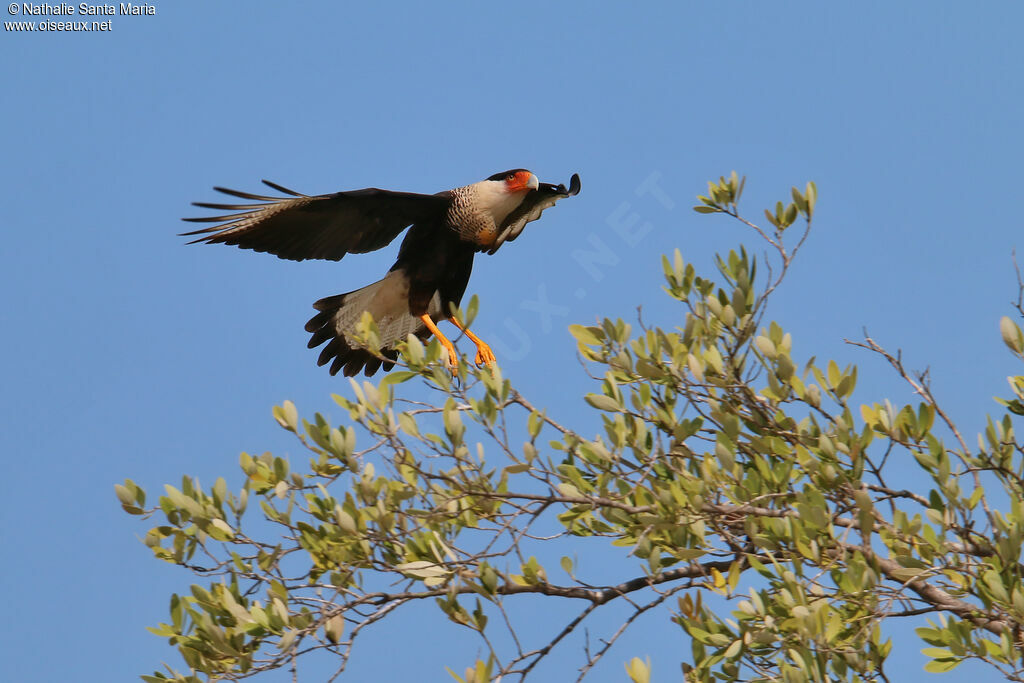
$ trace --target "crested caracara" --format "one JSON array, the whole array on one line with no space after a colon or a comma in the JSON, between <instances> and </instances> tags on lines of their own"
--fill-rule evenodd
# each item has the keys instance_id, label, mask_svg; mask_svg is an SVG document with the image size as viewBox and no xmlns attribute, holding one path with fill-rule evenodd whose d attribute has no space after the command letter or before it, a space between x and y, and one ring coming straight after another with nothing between
<instances>
[{"instance_id":1,"label":"crested caracara","mask_svg":"<svg viewBox=\"0 0 1024 683\"><path fill-rule=\"evenodd\" d=\"M469 280L476 252L495 253L503 243L516 239L526 225L559 200L580 192L580 178L574 173L569 186L540 183L533 173L519 168L494 175L480 182L431 195L391 191L372 188L309 197L265 180L266 185L288 196L280 197L263 196L217 187L218 192L259 203L243 204L194 203L198 206L233 213L183 220L218 224L183 235L203 235L192 242L219 243L270 253L289 260L322 259L338 261L350 253L365 253L385 247L408 226L412 226L402 242L396 262L383 279L355 291L323 298L312 305L318 312L304 326L311 334L309 349L328 342L319 355L318 365L330 364L330 373L351 376L363 369L368 377L381 367L390 371L397 357L396 345L412 333L424 341L434 334L447 351L449 367L455 372L459 360L453 345L436 326L444 318L455 324L477 346L476 364L491 364L496 360L489 346L451 317L451 306L459 306ZM383 360L353 343L356 326L365 311L370 313L378 326Z\"/></svg>"}]
</instances>

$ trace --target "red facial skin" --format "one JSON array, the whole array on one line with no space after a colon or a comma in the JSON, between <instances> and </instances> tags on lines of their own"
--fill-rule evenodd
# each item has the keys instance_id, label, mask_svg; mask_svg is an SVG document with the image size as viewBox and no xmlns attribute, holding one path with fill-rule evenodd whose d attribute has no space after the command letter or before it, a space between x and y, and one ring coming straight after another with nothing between
<instances>
[{"instance_id":1,"label":"red facial skin","mask_svg":"<svg viewBox=\"0 0 1024 683\"><path fill-rule=\"evenodd\" d=\"M533 175L530 171L518 171L506 180L506 186L509 192L522 192L532 189L530 182Z\"/></svg>"}]
</instances>

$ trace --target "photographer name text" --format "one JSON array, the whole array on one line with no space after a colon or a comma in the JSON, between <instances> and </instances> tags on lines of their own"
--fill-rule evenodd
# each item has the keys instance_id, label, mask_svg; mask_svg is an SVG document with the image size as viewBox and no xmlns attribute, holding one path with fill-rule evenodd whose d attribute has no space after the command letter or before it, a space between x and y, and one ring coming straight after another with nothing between
<instances>
[{"instance_id":1,"label":"photographer name text","mask_svg":"<svg viewBox=\"0 0 1024 683\"><path fill-rule=\"evenodd\" d=\"M76 15L85 16L149 16L156 15L156 6L148 3L91 4L83 3L76 5L64 3L53 5L45 3L21 3L21 14L29 16L72 16Z\"/></svg>"}]
</instances>

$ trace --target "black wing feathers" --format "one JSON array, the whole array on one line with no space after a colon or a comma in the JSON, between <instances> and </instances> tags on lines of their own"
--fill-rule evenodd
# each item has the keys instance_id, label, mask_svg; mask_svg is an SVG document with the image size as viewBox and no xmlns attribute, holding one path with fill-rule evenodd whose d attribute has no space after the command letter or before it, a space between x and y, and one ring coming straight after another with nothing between
<instances>
[{"instance_id":1,"label":"black wing feathers","mask_svg":"<svg viewBox=\"0 0 1024 683\"><path fill-rule=\"evenodd\" d=\"M192 222L215 222L219 225L184 233L188 236L203 235L192 242L221 243L273 254L291 260L317 259L340 260L345 254L370 252L385 246L410 224L441 218L449 206L450 193L427 195L383 190L374 188L323 195L308 196L265 180L266 185L289 197L264 196L220 187L213 188L224 194L256 202L247 204L194 203L199 207L232 212L225 215L183 219Z\"/></svg>"}]
</instances>

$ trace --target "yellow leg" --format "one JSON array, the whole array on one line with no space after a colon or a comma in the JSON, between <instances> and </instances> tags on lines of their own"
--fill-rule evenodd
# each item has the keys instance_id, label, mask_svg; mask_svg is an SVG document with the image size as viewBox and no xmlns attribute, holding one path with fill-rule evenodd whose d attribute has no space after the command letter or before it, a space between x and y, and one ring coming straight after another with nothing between
<instances>
[{"instance_id":1,"label":"yellow leg","mask_svg":"<svg viewBox=\"0 0 1024 683\"><path fill-rule=\"evenodd\" d=\"M485 364L492 365L496 362L496 358L493 352L489 346L468 329L459 324L455 318L449 318L449 321L464 333L477 347L477 354L474 362L479 366Z\"/></svg>"},{"instance_id":2,"label":"yellow leg","mask_svg":"<svg viewBox=\"0 0 1024 683\"><path fill-rule=\"evenodd\" d=\"M426 326L429 331L434 334L437 339L448 352L448 366L453 375L457 374L458 362L458 356L455 348L451 341L442 334L428 314L424 314L419 317Z\"/></svg>"}]
</instances>

